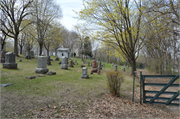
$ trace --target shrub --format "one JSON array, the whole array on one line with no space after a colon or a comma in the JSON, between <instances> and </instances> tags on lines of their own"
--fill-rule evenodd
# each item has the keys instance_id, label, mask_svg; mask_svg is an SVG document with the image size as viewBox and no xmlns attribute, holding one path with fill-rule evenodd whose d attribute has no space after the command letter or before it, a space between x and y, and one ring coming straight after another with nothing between
<instances>
[{"instance_id":1,"label":"shrub","mask_svg":"<svg viewBox=\"0 0 180 119\"><path fill-rule=\"evenodd\" d=\"M120 71L108 71L107 73L106 71L107 81L107 86L110 91L110 92L119 97L120 96L120 92L121 84L124 80L124 77Z\"/></svg>"}]
</instances>

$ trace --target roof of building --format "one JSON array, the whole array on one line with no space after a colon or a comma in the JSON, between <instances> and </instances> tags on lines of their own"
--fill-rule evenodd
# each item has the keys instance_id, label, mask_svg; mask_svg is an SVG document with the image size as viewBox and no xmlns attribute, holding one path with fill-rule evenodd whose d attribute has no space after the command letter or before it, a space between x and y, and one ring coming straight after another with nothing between
<instances>
[{"instance_id":1,"label":"roof of building","mask_svg":"<svg viewBox=\"0 0 180 119\"><path fill-rule=\"evenodd\" d=\"M70 49L68 48L58 48L57 51L70 51Z\"/></svg>"}]
</instances>

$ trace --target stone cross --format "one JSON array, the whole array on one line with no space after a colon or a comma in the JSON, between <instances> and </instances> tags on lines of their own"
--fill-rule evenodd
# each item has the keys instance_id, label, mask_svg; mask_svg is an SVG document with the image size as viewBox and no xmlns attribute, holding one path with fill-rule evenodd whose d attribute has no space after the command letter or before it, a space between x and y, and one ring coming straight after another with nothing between
<instances>
[{"instance_id":1,"label":"stone cross","mask_svg":"<svg viewBox=\"0 0 180 119\"><path fill-rule=\"evenodd\" d=\"M68 69L68 58L64 56L62 56L61 69Z\"/></svg>"},{"instance_id":2,"label":"stone cross","mask_svg":"<svg viewBox=\"0 0 180 119\"><path fill-rule=\"evenodd\" d=\"M49 70L47 67L47 57L43 56L39 56L37 59L37 68L35 69L35 73L39 73L46 74Z\"/></svg>"},{"instance_id":3,"label":"stone cross","mask_svg":"<svg viewBox=\"0 0 180 119\"><path fill-rule=\"evenodd\" d=\"M87 73L87 68L85 67L83 67L82 71L83 75L82 73L81 78L87 78L85 79L89 78L89 75Z\"/></svg>"},{"instance_id":4,"label":"stone cross","mask_svg":"<svg viewBox=\"0 0 180 119\"><path fill-rule=\"evenodd\" d=\"M3 63L3 68L13 69L17 69L17 63L15 63L15 54L11 52L9 52L5 54L5 63Z\"/></svg>"}]
</instances>

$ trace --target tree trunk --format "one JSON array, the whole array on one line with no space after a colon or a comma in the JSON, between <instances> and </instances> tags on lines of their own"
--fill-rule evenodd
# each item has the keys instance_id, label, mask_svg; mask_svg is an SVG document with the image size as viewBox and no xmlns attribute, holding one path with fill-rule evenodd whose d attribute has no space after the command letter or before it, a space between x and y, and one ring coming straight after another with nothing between
<instances>
[{"instance_id":1,"label":"tree trunk","mask_svg":"<svg viewBox=\"0 0 180 119\"><path fill-rule=\"evenodd\" d=\"M18 35L16 35L14 39L14 52L17 57L18 55Z\"/></svg>"},{"instance_id":2,"label":"tree trunk","mask_svg":"<svg viewBox=\"0 0 180 119\"><path fill-rule=\"evenodd\" d=\"M57 58L57 49L55 47L55 55Z\"/></svg>"},{"instance_id":3,"label":"tree trunk","mask_svg":"<svg viewBox=\"0 0 180 119\"><path fill-rule=\"evenodd\" d=\"M39 43L40 50L39 55L40 57L42 54L43 43Z\"/></svg>"},{"instance_id":4,"label":"tree trunk","mask_svg":"<svg viewBox=\"0 0 180 119\"><path fill-rule=\"evenodd\" d=\"M49 56L49 48L47 48L47 56Z\"/></svg>"},{"instance_id":5,"label":"tree trunk","mask_svg":"<svg viewBox=\"0 0 180 119\"><path fill-rule=\"evenodd\" d=\"M24 47L20 46L20 54L22 54L22 48Z\"/></svg>"},{"instance_id":6,"label":"tree trunk","mask_svg":"<svg viewBox=\"0 0 180 119\"><path fill-rule=\"evenodd\" d=\"M135 70L136 72L136 61L135 60L131 60L130 64L131 64L132 69L131 70L131 75L135 74L134 73Z\"/></svg>"}]
</instances>

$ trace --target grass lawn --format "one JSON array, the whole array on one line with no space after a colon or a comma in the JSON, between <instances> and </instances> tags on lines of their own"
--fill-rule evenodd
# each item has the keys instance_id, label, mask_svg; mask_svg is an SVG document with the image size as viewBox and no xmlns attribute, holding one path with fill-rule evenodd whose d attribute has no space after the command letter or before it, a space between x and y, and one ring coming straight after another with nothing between
<instances>
[{"instance_id":1,"label":"grass lawn","mask_svg":"<svg viewBox=\"0 0 180 119\"><path fill-rule=\"evenodd\" d=\"M108 89L107 91L106 80L107 80L105 72L109 70L113 70L110 64L105 63L105 68L103 68L100 75L96 74L90 74L91 67L89 67L85 64L88 69L88 73L90 77L89 79L81 79L82 72L82 68L80 66L82 63L81 58L77 59L78 65L76 65L72 68L68 66L68 70L64 70L60 68L59 61L54 61L55 57L51 56L52 61L51 62L52 65L48 66L49 71L56 71L56 75L51 76L44 74L44 77L38 77L38 74L35 73L35 69L37 68L37 58L28 60L23 57L25 56L16 57L16 63L18 63L18 69L3 69L1 63L1 84L10 83L14 84L6 87L1 87L1 116L5 118L11 118L16 117L21 118L32 117L35 112L42 110L45 108L50 108L55 107L53 108L57 110L52 114L61 113L74 113L73 110L63 112L59 109L63 106L68 106L74 109L80 113L84 113L84 110L89 104L90 106L95 98L100 98L107 93L109 93ZM122 73L125 75L125 80L122 86L122 96L131 98L130 92L132 91L132 76L130 76L130 69L126 69L126 72ZM24 79L29 76L36 76L36 79ZM139 85L136 81L136 86L140 86ZM75 61L75 58L70 58L74 61ZM22 62L19 62L19 59L22 59ZM118 67L118 70L121 70L121 67ZM87 63L91 60L86 60Z\"/></svg>"}]
</instances>

